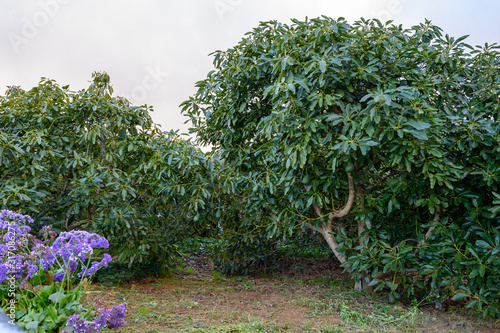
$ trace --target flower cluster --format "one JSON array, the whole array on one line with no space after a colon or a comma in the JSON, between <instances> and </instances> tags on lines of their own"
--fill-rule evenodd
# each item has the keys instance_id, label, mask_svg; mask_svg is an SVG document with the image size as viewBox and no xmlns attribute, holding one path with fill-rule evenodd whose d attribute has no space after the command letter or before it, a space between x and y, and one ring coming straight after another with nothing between
<instances>
[{"instance_id":1,"label":"flower cluster","mask_svg":"<svg viewBox=\"0 0 500 333\"><path fill-rule=\"evenodd\" d=\"M99 315L95 317L93 321L89 322L84 318L77 314L70 316L67 321L67 327L73 327L73 333L95 333L99 332L101 328L107 326L110 328L123 326L125 323L124 319L127 311L125 304L120 304L109 309L103 308L99 309ZM69 333L66 329L63 333Z\"/></svg>"},{"instance_id":2,"label":"flower cluster","mask_svg":"<svg viewBox=\"0 0 500 333\"><path fill-rule=\"evenodd\" d=\"M111 328L123 326L125 323L124 319L127 311L125 304L120 304L109 309L103 308L99 309L100 313L99 319L100 317L101 322L105 322L106 325Z\"/></svg>"},{"instance_id":3,"label":"flower cluster","mask_svg":"<svg viewBox=\"0 0 500 333\"><path fill-rule=\"evenodd\" d=\"M32 277L35 272L35 268L24 260L23 256L17 253L27 241L30 236L28 232L32 229L28 226L24 225L24 223L34 223L30 216L20 214L7 210L2 210L0 213L0 283L8 278L8 274L17 279L22 276L21 270L25 272Z\"/></svg>"},{"instance_id":4,"label":"flower cluster","mask_svg":"<svg viewBox=\"0 0 500 333\"><path fill-rule=\"evenodd\" d=\"M83 263L93 254L94 249L103 248L108 248L109 244L106 238L100 236L94 233L89 233L85 231L72 231L61 233L57 238L50 248L45 254L42 260L42 265L47 266L51 266L60 258L64 264L62 269L75 272L79 263ZM111 259L110 255L104 253L104 258L99 262L94 260L89 267L83 265L81 270L78 274L78 277L83 277L91 275L101 267L107 267ZM57 279L64 277L64 275L58 274Z\"/></svg>"},{"instance_id":5,"label":"flower cluster","mask_svg":"<svg viewBox=\"0 0 500 333\"><path fill-rule=\"evenodd\" d=\"M2 210L0 213L0 241L3 241L3 244L0 244L0 260L9 250L12 251L17 249L21 246L23 241L27 238L31 229L29 226L24 225L24 223L33 223L33 219L27 215L23 215L7 210ZM11 244L10 250L6 244Z\"/></svg>"},{"instance_id":6,"label":"flower cluster","mask_svg":"<svg viewBox=\"0 0 500 333\"><path fill-rule=\"evenodd\" d=\"M29 216L20 214L7 210L2 210L0 213L0 230L6 230L10 229L11 231L6 233L3 238L4 242L8 243L10 241L17 241L19 236L25 235L32 229L28 226L24 225L26 223L33 223L33 219ZM11 238L14 237L14 239Z\"/></svg>"},{"instance_id":7,"label":"flower cluster","mask_svg":"<svg viewBox=\"0 0 500 333\"><path fill-rule=\"evenodd\" d=\"M64 326L73 327L73 332L97 333L103 327L117 327L123 325L126 312L125 305L115 306L109 309L101 308L92 322L87 322L86 318L74 313L80 307L79 302L81 291L80 287L86 285L87 278L97 271L100 267L107 267L112 257L105 253L100 261L91 261L96 249L105 249L109 247L107 239L96 234L83 231L75 231L63 232L59 235L48 226L44 226L40 231L41 240L30 234L31 228L25 224L34 222L29 216L2 209L0 213L0 284L18 280L19 289L13 291L19 301L19 305L29 313L33 310L46 306L47 302L54 302L62 314L48 319L50 325L54 325L54 319L60 320L57 327ZM76 295L76 300L66 304L65 309L59 307L63 302L56 302L47 295L46 300L38 294L43 288L53 290L48 295L54 291L62 295ZM70 287L79 280L81 281L76 289ZM22 317L17 320L24 321Z\"/></svg>"},{"instance_id":8,"label":"flower cluster","mask_svg":"<svg viewBox=\"0 0 500 333\"><path fill-rule=\"evenodd\" d=\"M7 279L7 271L18 279L27 280L33 278L40 269L45 271L58 270L54 277L57 282L61 282L65 276L71 276L81 266L78 277L84 277L92 275L101 267L107 267L112 257L106 253L101 261L88 262L95 249L104 249L110 247L107 239L96 234L83 231L62 232L56 239L57 234L48 226L43 227L41 231L44 241L37 239L29 234L31 227L20 224L26 222L34 222L29 216L19 214L5 210L0 213L0 236L5 232L2 240L16 246L0 244L0 283ZM4 257L10 252L9 267ZM51 240L53 243L50 247Z\"/></svg>"}]
</instances>

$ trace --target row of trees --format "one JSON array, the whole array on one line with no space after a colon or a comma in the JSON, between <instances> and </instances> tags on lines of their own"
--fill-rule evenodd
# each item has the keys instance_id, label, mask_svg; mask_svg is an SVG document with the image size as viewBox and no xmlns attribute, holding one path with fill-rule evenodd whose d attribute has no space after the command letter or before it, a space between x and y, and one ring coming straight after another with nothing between
<instances>
[{"instance_id":1,"label":"row of trees","mask_svg":"<svg viewBox=\"0 0 500 333\"><path fill-rule=\"evenodd\" d=\"M440 29L429 22L408 29L375 20L362 20L350 25L343 19L319 18L286 24L263 22L232 49L214 52L214 68L203 81L197 82L198 92L182 104L183 113L191 119L198 144L215 146L207 155L177 134L161 132L149 117L149 108L133 106L123 98L113 97L108 75L96 72L89 88L75 93L47 79L28 92L12 86L0 100L0 197L3 207L28 212L40 225L48 223L62 230L84 228L107 237L120 261L152 264L156 267L172 267L177 257L175 243L194 233L220 236L228 241L217 259L228 271L246 270L252 264L267 259L278 245L308 229L319 233L356 283L356 287L369 291L386 290L391 300L416 295L429 298L439 306L444 298L467 299L469 306L493 317L500 309L500 224L499 220L500 134L499 122L500 58L497 46L471 47L465 43L465 37L456 39L442 34Z\"/></svg>"}]
</instances>

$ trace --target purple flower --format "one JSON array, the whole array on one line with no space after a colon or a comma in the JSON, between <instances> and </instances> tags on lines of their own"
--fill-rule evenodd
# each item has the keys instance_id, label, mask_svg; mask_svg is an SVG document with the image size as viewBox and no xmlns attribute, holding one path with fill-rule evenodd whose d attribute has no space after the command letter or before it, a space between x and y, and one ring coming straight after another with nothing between
<instances>
[{"instance_id":1,"label":"purple flower","mask_svg":"<svg viewBox=\"0 0 500 333\"><path fill-rule=\"evenodd\" d=\"M59 273L55 273L53 276L54 281L59 282L59 283L62 282L63 278L64 278L65 274L64 272L57 272Z\"/></svg>"},{"instance_id":2,"label":"purple flower","mask_svg":"<svg viewBox=\"0 0 500 333\"><path fill-rule=\"evenodd\" d=\"M22 224L27 223L33 223L33 219L27 215L23 215L7 210L2 210L0 213L0 231L5 229L5 233L3 236L3 241L8 244L16 243L16 247L18 246L17 242L25 236L26 236L31 229L30 227Z\"/></svg>"},{"instance_id":3,"label":"purple flower","mask_svg":"<svg viewBox=\"0 0 500 333\"><path fill-rule=\"evenodd\" d=\"M69 317L67 321L67 325L68 327L72 327L74 328L73 333L97 333L99 332L101 327L105 327L104 326L100 326L98 323L94 322L87 323L86 319L77 314L69 316Z\"/></svg>"},{"instance_id":4,"label":"purple flower","mask_svg":"<svg viewBox=\"0 0 500 333\"><path fill-rule=\"evenodd\" d=\"M111 328L123 326L125 323L124 319L126 315L127 311L125 304L120 304L109 309L103 308L99 309L99 316L93 320L96 321Z\"/></svg>"},{"instance_id":5,"label":"purple flower","mask_svg":"<svg viewBox=\"0 0 500 333\"><path fill-rule=\"evenodd\" d=\"M40 231L41 234L43 239L47 240L50 238L52 239L56 237L57 235L57 233L56 232L52 230L50 226L44 226Z\"/></svg>"},{"instance_id":6,"label":"purple flower","mask_svg":"<svg viewBox=\"0 0 500 333\"><path fill-rule=\"evenodd\" d=\"M86 267L83 267L81 272L77 275L80 277L84 276L88 276L94 273L101 267L108 267L108 264L111 260L111 256L108 254L104 254L104 257L100 262L94 261L91 263L91 267L87 269Z\"/></svg>"},{"instance_id":7,"label":"purple flower","mask_svg":"<svg viewBox=\"0 0 500 333\"><path fill-rule=\"evenodd\" d=\"M25 223L25 222L32 223L33 223L33 219L30 216L26 215L19 214L9 210L3 210L1 211L0 212L0 228L3 229L7 228L11 223L11 222L15 222L16 225L21 225Z\"/></svg>"},{"instance_id":8,"label":"purple flower","mask_svg":"<svg viewBox=\"0 0 500 333\"><path fill-rule=\"evenodd\" d=\"M20 279L23 277L23 273L25 269L28 265L29 264L21 255L17 254L13 255L15 256L11 256L7 258L6 257L5 264L7 267L7 274L14 276L16 279Z\"/></svg>"},{"instance_id":9,"label":"purple flower","mask_svg":"<svg viewBox=\"0 0 500 333\"><path fill-rule=\"evenodd\" d=\"M111 257L108 253L104 254L103 259L101 261L101 266L108 267L109 262L113 259Z\"/></svg>"},{"instance_id":10,"label":"purple flower","mask_svg":"<svg viewBox=\"0 0 500 333\"><path fill-rule=\"evenodd\" d=\"M38 266L33 264L29 264L31 265L28 265L28 271L26 277L23 279L26 280L35 276L35 274L38 270Z\"/></svg>"},{"instance_id":11,"label":"purple flower","mask_svg":"<svg viewBox=\"0 0 500 333\"><path fill-rule=\"evenodd\" d=\"M25 280L23 280L20 285L20 290L30 289L33 287Z\"/></svg>"},{"instance_id":12,"label":"purple flower","mask_svg":"<svg viewBox=\"0 0 500 333\"><path fill-rule=\"evenodd\" d=\"M78 262L75 260L71 261L70 260L69 266L66 267L66 269L71 270L69 271L75 272L77 268Z\"/></svg>"},{"instance_id":13,"label":"purple flower","mask_svg":"<svg viewBox=\"0 0 500 333\"><path fill-rule=\"evenodd\" d=\"M84 333L89 332L85 329L87 329L87 324L85 318L82 318L79 314L76 314L69 316L67 320L67 327L72 327L74 328L73 332L76 333Z\"/></svg>"},{"instance_id":14,"label":"purple flower","mask_svg":"<svg viewBox=\"0 0 500 333\"><path fill-rule=\"evenodd\" d=\"M7 274L9 270L8 266L5 264L0 262L0 283L1 283L5 280L7 280L8 276Z\"/></svg>"},{"instance_id":15,"label":"purple flower","mask_svg":"<svg viewBox=\"0 0 500 333\"><path fill-rule=\"evenodd\" d=\"M109 314L107 319L109 328L110 327L119 327L124 325L125 324L125 320L124 319L127 312L127 310L125 304L121 304L113 307L109 310Z\"/></svg>"},{"instance_id":16,"label":"purple flower","mask_svg":"<svg viewBox=\"0 0 500 333\"><path fill-rule=\"evenodd\" d=\"M90 268L84 267L83 267L81 272L78 273L78 276L81 277L88 276L92 274L99 269L100 265L100 263L96 261L93 261Z\"/></svg>"},{"instance_id":17,"label":"purple flower","mask_svg":"<svg viewBox=\"0 0 500 333\"><path fill-rule=\"evenodd\" d=\"M73 333L98 333L100 329L107 326L111 328L115 327L119 327L125 324L124 318L127 312L126 308L124 304L121 304L110 309L103 308L99 309L99 315L94 318L92 322L87 322L86 319L77 314L70 316L67 321L67 327L73 327Z\"/></svg>"},{"instance_id":18,"label":"purple flower","mask_svg":"<svg viewBox=\"0 0 500 333\"><path fill-rule=\"evenodd\" d=\"M8 248L8 246L4 244L0 244L0 257L1 259L6 252L7 254Z\"/></svg>"},{"instance_id":19,"label":"purple flower","mask_svg":"<svg viewBox=\"0 0 500 333\"><path fill-rule=\"evenodd\" d=\"M64 261L74 261L78 258L82 261L86 260L86 258L91 256L94 248L108 248L109 244L106 238L100 236L94 233L89 233L85 231L72 231L61 233L52 246L52 250L54 251L62 257Z\"/></svg>"},{"instance_id":20,"label":"purple flower","mask_svg":"<svg viewBox=\"0 0 500 333\"><path fill-rule=\"evenodd\" d=\"M108 248L109 244L106 238L102 237L97 234L93 233L89 233L85 231L73 231L67 232L62 232L53 244L52 248L57 251L58 250L70 247L72 248L76 247L81 250L86 250L94 248Z\"/></svg>"},{"instance_id":21,"label":"purple flower","mask_svg":"<svg viewBox=\"0 0 500 333\"><path fill-rule=\"evenodd\" d=\"M106 253L101 261L88 262L95 249L108 248L109 244L106 238L102 237L97 234L84 231L77 231L63 232L56 238L57 234L48 226L44 226L41 231L42 241L29 233L32 228L22 224L33 223L31 217L3 209L0 213L0 284L9 277L25 281L47 273L59 272L61 267L65 272L54 274L54 281L62 281L66 275L73 277L73 272L76 273L81 264L82 268L78 275L80 277L89 276L96 272L100 267L107 267L112 258Z\"/></svg>"},{"instance_id":22,"label":"purple flower","mask_svg":"<svg viewBox=\"0 0 500 333\"><path fill-rule=\"evenodd\" d=\"M48 270L54 265L55 261L55 256L49 251L48 251L43 254L41 261L42 268L47 271Z\"/></svg>"},{"instance_id":23,"label":"purple flower","mask_svg":"<svg viewBox=\"0 0 500 333\"><path fill-rule=\"evenodd\" d=\"M89 233L85 231L71 231L61 233L54 243L51 248L56 257L61 257L64 263L64 267L72 271L76 271L79 262L83 262L93 254L93 250L97 248L109 248L109 243L106 238L100 236L94 233ZM112 258L106 254L100 262L92 262L90 269L84 266L78 276L88 276L92 274L102 266L107 267L107 265Z\"/></svg>"}]
</instances>

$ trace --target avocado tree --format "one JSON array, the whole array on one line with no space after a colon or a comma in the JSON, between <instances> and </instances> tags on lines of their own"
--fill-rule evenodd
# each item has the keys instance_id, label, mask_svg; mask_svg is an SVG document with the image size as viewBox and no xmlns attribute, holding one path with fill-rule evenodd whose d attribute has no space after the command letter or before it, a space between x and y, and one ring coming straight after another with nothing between
<instances>
[{"instance_id":1,"label":"avocado tree","mask_svg":"<svg viewBox=\"0 0 500 333\"><path fill-rule=\"evenodd\" d=\"M197 225L198 218L213 190L219 163L217 159L208 159L203 152L177 134L162 132L151 120L148 106L132 106L126 99L113 96L109 75L95 72L89 88L76 92L70 91L67 86L61 87L51 80L43 79L39 85L26 92L18 87L10 87L0 99L0 203L3 209L20 210L31 215L39 227L50 224L59 230L82 229L99 233L109 239L111 247L122 262L148 263L160 268L172 266L177 257L175 242L182 237L190 234Z\"/></svg>"},{"instance_id":2,"label":"avocado tree","mask_svg":"<svg viewBox=\"0 0 500 333\"><path fill-rule=\"evenodd\" d=\"M183 103L183 112L191 118L199 143L213 145L222 159L242 175L237 194L245 197L247 212L265 212L258 224L265 226L269 237L291 235L295 229L309 228L321 234L337 259L355 279L357 286L368 290L390 288L390 299L399 298L401 287L410 295L421 291L440 305L440 296L453 294L456 299L468 296L474 307L491 306L489 315L497 310L494 299L498 294L500 237L499 224L490 211L500 176L499 126L498 121L500 84L498 46L471 47L465 43L466 37L454 38L442 34L441 29L428 22L408 29L376 20L362 20L350 25L344 19L320 18L305 21L293 20L291 26L273 21L262 23L231 49L214 52L214 67L205 80L198 82L196 94ZM478 289L470 290L475 282L487 287L488 292L478 296ZM443 257L456 255L456 261L444 266L439 264ZM431 279L417 280L407 272L417 271ZM462 236L453 240L453 233L462 227L466 230ZM433 246L446 244L446 251L437 254ZM453 273L462 268L463 275Z\"/></svg>"}]
</instances>

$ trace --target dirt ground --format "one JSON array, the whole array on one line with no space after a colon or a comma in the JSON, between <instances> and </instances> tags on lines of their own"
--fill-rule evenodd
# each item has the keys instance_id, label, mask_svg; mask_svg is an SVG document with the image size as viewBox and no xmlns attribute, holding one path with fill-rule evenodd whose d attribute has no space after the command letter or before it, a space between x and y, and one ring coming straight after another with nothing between
<instances>
[{"instance_id":1,"label":"dirt ground","mask_svg":"<svg viewBox=\"0 0 500 333\"><path fill-rule=\"evenodd\" d=\"M417 308L408 304L389 305L385 299L353 291L341 270L333 260L303 259L286 259L267 273L254 276L244 276L226 277L214 270L208 260L201 255L184 258L184 267L168 277L131 282L125 285L110 287L97 284L92 285L88 295L90 300L106 305L124 303L128 306L127 325L111 330L115 332L147 332L151 333L170 332L461 332L482 332L487 333L500 332L499 323L477 320L463 313L463 309L450 307L445 311L437 310L430 306Z\"/></svg>"}]
</instances>

